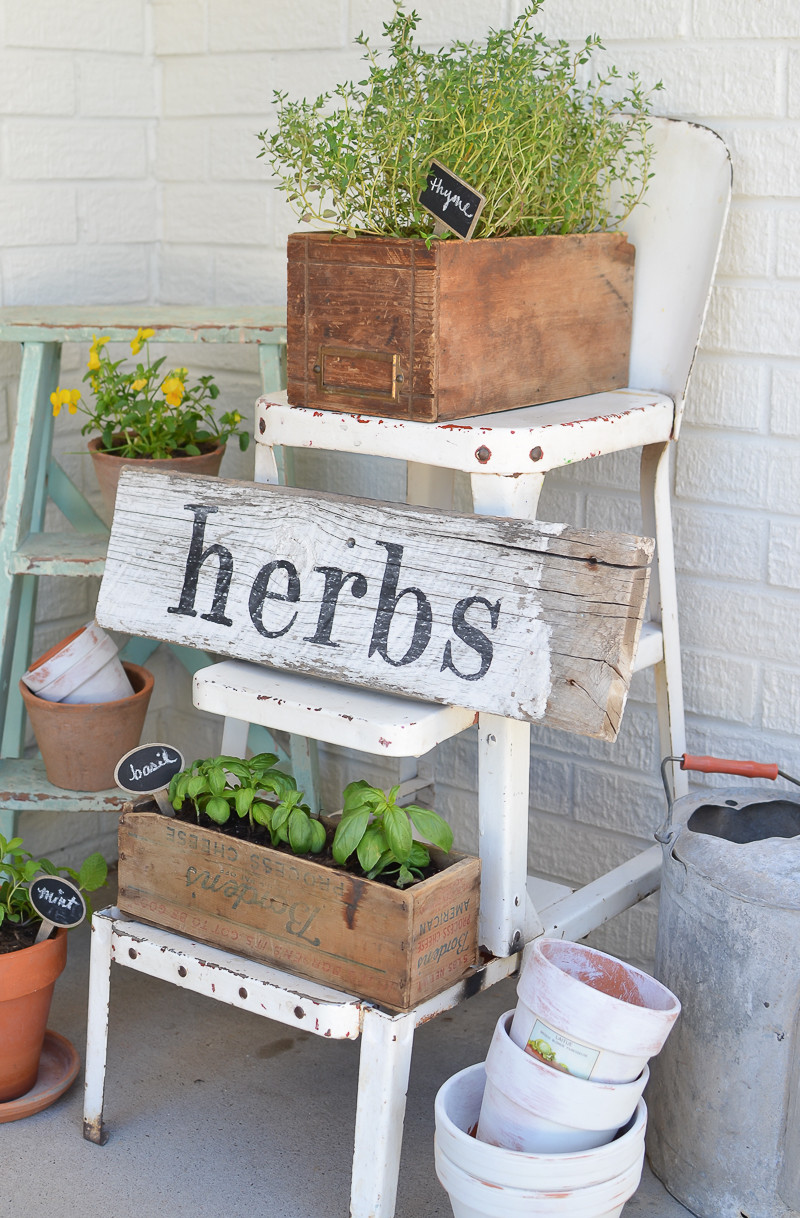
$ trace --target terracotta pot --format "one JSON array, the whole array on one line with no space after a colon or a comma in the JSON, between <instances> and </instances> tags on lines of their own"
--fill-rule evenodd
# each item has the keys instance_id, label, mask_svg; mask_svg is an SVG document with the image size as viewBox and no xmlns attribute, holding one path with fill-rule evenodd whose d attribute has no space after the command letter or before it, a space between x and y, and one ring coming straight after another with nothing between
<instances>
[{"instance_id":1,"label":"terracotta pot","mask_svg":"<svg viewBox=\"0 0 800 1218\"><path fill-rule=\"evenodd\" d=\"M153 675L143 667L127 662L122 663L134 692L128 697L105 703L71 704L46 701L36 696L20 681L19 686L44 762L48 781L55 786L71 790L96 791L114 787L114 769L121 756L138 745L154 683Z\"/></svg>"},{"instance_id":2,"label":"terracotta pot","mask_svg":"<svg viewBox=\"0 0 800 1218\"><path fill-rule=\"evenodd\" d=\"M218 475L225 449L224 444L205 450L196 456L178 454L172 457L163 459L147 458L128 458L100 451L101 437L94 437L88 445L96 476L105 505L109 522L113 514L120 471L126 467L149 468L165 472L177 472Z\"/></svg>"},{"instance_id":3,"label":"terracotta pot","mask_svg":"<svg viewBox=\"0 0 800 1218\"><path fill-rule=\"evenodd\" d=\"M56 980L65 967L67 952L67 930L61 929L47 940L17 951L0 955L0 1104L16 1099L31 1090L36 1082L52 996Z\"/></svg>"},{"instance_id":4,"label":"terracotta pot","mask_svg":"<svg viewBox=\"0 0 800 1218\"><path fill-rule=\"evenodd\" d=\"M93 620L56 644L31 664L21 679L33 693L44 700L71 703L108 702L129 696L132 690L119 658L117 645Z\"/></svg>"}]
</instances>

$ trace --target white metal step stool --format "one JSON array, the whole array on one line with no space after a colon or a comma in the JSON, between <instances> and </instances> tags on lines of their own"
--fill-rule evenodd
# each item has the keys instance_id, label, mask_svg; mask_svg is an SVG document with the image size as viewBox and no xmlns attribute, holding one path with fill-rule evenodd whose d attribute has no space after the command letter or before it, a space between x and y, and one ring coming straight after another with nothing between
<instances>
[{"instance_id":1,"label":"white metal step stool","mask_svg":"<svg viewBox=\"0 0 800 1218\"><path fill-rule=\"evenodd\" d=\"M280 396L261 399L258 411L257 479L278 481L273 446L316 447L409 460L409 499L440 503L452 469L470 474L476 513L533 516L545 473L566 463L641 445L644 531L657 538L658 571L651 597L652 624L642 635L637 667L656 664L662 748L670 754L685 751L668 476L669 440L677 438L687 381L706 307L730 195L730 163L724 144L714 134L689 123L654 122L656 178L646 207L639 207L625 226L637 250L630 390L467 420L459 427L396 422L288 407ZM576 939L658 886L659 863L657 847L549 908L534 903L525 922L529 733L526 726L497 716L480 716L481 763L492 768L503 811L502 830L491 822L496 805L481 807L481 851L490 890L486 940L496 956L475 985L489 984L517 966L515 951L526 936L543 931ZM353 1218L390 1218L394 1209L403 1109L414 1024L467 995L460 985L419 1010L397 1017L373 1009L382 1033L370 1031L362 1047L351 1206ZM111 922L95 939L90 1034L102 1039L87 1050L87 1131L97 1141L101 1136L108 970L112 961L160 974L184 956L169 980L209 993L208 983L196 974L210 952L186 939L127 922L111 909L95 918ZM206 696L227 719L224 748L242 739L243 723L256 714L257 672L232 671L227 664L207 671L197 684L198 705ZM266 1013L291 1024L285 998L306 991L305 984L284 974ZM229 967L242 1005L250 1000L247 978L265 980L259 968L237 956ZM376 1165L376 1144L386 1148L386 1157ZM375 1062L375 1047L380 1041L384 1051Z\"/></svg>"},{"instance_id":2,"label":"white metal step stool","mask_svg":"<svg viewBox=\"0 0 800 1218\"><path fill-rule=\"evenodd\" d=\"M521 689L517 664L498 660L498 676L484 688L456 674L455 686L493 712L480 715L486 753L479 779L483 812L481 856L491 879L482 896L481 940L490 940L508 903L514 940L459 984L401 1014L202 945L181 934L157 931L110 908L94 917L86 1069L85 1132L90 1140L101 1141L110 965L115 962L322 1035L362 1036L351 1203L353 1216L388 1218L394 1212L408 1071L415 1026L513 971L528 930L524 925L526 894L490 890L492 878L518 846L507 837L527 799L527 755L512 757L507 772L494 764L493 749L508 724L501 706L520 714L580 720L580 730L604 733L610 718L619 719L643 606L650 544L606 534L486 520L465 536L465 518L307 492L130 471L121 481L98 614L102 625L219 651L223 641L234 654L267 654L291 671L235 660L210 666L207 677L196 673L196 703L228 714L223 749L243 747L250 720L376 753L407 757L428 752L438 741L473 726L475 710L394 695L397 669L365 660L377 596L348 603L351 615L340 628L335 660L320 648L313 663L322 669L329 661L342 680L365 680L358 663L370 668L372 688L353 687L293 670L308 665L307 627L318 620L320 604L313 590L297 602L295 639L283 644L252 629L252 585L265 558L296 546L306 574L349 555L376 588L386 557L375 554L374 539L391 533L404 541L411 579L440 594L445 565L447 594L435 622L450 633L450 596L488 584L507 607L493 650L530 657L530 676ZM660 855L653 846L645 875L640 863L585 893L572 910L562 908L547 930L579 936L656 887ZM198 569L189 566L191 515L215 522L215 539L200 561L211 563L200 597L216 604L225 546L230 597L214 614L188 604L181 615L174 609L188 578L195 588ZM440 635L419 683L402 687L442 692ZM542 670L549 670L547 701L528 713L529 690ZM577 583L557 573L569 566L584 568ZM546 632L528 631L542 612L549 618ZM610 616L605 608L613 595L620 609ZM585 690L593 681L596 697L588 699ZM159 580L152 580L155 554Z\"/></svg>"}]
</instances>

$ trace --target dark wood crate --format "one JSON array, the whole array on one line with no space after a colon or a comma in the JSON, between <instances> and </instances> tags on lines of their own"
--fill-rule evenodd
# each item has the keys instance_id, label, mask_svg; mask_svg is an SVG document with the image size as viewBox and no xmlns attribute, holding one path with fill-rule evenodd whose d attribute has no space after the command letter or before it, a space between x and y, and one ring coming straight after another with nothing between
<instances>
[{"instance_id":1,"label":"dark wood crate","mask_svg":"<svg viewBox=\"0 0 800 1218\"><path fill-rule=\"evenodd\" d=\"M628 382L632 305L634 248L621 233L487 239L468 242L403 239L310 233L288 237L288 396L289 404L340 411L428 421L465 417L624 387Z\"/></svg>"}]
</instances>

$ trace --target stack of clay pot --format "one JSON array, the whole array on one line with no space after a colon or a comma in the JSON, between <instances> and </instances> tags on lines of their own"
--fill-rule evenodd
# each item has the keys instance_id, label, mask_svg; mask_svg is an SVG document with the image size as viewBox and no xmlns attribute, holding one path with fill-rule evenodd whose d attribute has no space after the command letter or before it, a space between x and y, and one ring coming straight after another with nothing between
<instances>
[{"instance_id":1,"label":"stack of clay pot","mask_svg":"<svg viewBox=\"0 0 800 1218\"><path fill-rule=\"evenodd\" d=\"M499 1018L485 1062L450 1079L437 1098L436 1164L439 1178L449 1192L455 1218L491 1218L513 1214L581 1218L615 1218L638 1185L643 1162L646 1110L642 1095L649 1076L648 1059L659 1052L681 1008L675 996L652 977L602 952L564 940L540 939L533 944L517 988L518 1006ZM509 1170L505 1183L497 1177Z\"/></svg>"},{"instance_id":2,"label":"stack of clay pot","mask_svg":"<svg viewBox=\"0 0 800 1218\"><path fill-rule=\"evenodd\" d=\"M120 660L116 644L93 620L49 649L22 676L19 687L42 757L48 781L61 788L84 791L106 790L115 786L114 768L121 755L138 745L153 685L153 677L145 668Z\"/></svg>"}]
</instances>

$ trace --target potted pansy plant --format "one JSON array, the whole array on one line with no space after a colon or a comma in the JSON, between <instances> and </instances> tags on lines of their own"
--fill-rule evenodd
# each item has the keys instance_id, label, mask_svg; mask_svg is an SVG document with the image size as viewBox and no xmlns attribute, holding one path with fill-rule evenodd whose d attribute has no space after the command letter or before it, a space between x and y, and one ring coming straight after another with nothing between
<instances>
[{"instance_id":1,"label":"potted pansy plant","mask_svg":"<svg viewBox=\"0 0 800 1218\"><path fill-rule=\"evenodd\" d=\"M119 475L125 464L148 462L160 468L172 468L177 459L186 472L218 474L227 441L235 435L243 452L247 449L250 437L239 412L233 409L217 416L214 406L220 392L211 375L201 376L192 384L185 366L164 371L165 357L150 359L149 341L156 334L152 328L139 328L130 345L132 354L140 358L131 368L124 359L113 360L108 350L109 336L93 336L84 382L91 388L91 401L86 401L80 389L58 387L50 396L55 417L65 408L70 414L81 413L87 416L81 434L95 433L88 446L108 512L112 512Z\"/></svg>"}]
</instances>

